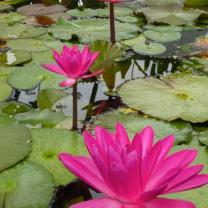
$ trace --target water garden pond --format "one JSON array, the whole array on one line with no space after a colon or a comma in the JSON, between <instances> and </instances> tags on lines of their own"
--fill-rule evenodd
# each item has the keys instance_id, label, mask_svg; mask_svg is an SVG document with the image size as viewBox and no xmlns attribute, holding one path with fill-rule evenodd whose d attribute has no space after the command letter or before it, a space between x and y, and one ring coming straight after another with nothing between
<instances>
[{"instance_id":1,"label":"water garden pond","mask_svg":"<svg viewBox=\"0 0 208 208\"><path fill-rule=\"evenodd\" d=\"M84 129L93 132L97 124L113 131L117 121L124 123L130 136L147 125L151 125L155 130L158 140L169 134L174 134L176 138L174 150L179 150L183 147L195 148L200 152L196 162L205 165L205 172L208 172L208 76L208 5L207 0L188 0L184 3L176 0L166 1L139 0L125 1L115 6L116 44L112 46L110 42L109 10L107 4L91 1L79 1L79 8L76 1L63 1L61 6L56 0L44 0L43 4L37 1L32 3L24 0L12 0L8 1L0 1L0 156L0 208L64 208L78 201L89 199L97 194L63 167L58 158L59 152L67 152L77 155L87 154L81 134ZM91 74L99 69L103 69L102 75L78 81L78 131L71 131L72 121L72 108L73 100L71 87L62 88L58 84L63 81L64 77L45 70L41 65L54 62L52 50L61 51L64 45L71 46L76 43L82 49L87 43L92 51L99 51L100 55L90 69ZM180 198L192 201L200 208L208 207L207 195L208 186L200 189L172 195L169 197Z\"/></svg>"}]
</instances>

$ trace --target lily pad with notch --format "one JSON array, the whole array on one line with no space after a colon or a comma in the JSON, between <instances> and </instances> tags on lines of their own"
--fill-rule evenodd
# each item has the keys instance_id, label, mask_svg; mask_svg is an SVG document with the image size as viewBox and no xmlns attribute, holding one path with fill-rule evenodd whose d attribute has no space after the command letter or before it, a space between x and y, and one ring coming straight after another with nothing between
<instances>
[{"instance_id":1,"label":"lily pad with notch","mask_svg":"<svg viewBox=\"0 0 208 208\"><path fill-rule=\"evenodd\" d=\"M180 118L186 121L189 121L195 123L200 122L204 122L208 120L208 107L207 109L208 101L208 76L197 76L190 73L175 73L165 77L160 79L160 80L152 77L137 79L129 81L121 86L119 90L119 94L122 98L123 102L132 108L151 116L165 120L171 121Z\"/></svg>"}]
</instances>

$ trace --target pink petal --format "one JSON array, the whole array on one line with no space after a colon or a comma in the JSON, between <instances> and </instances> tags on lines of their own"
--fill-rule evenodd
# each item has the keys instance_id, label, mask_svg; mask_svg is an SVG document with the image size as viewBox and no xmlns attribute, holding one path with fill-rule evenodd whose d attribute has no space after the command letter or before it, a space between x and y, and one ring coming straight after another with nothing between
<instances>
[{"instance_id":1,"label":"pink petal","mask_svg":"<svg viewBox=\"0 0 208 208\"><path fill-rule=\"evenodd\" d=\"M103 70L98 70L94 73L92 73L87 75L83 75L82 78L88 78L102 74Z\"/></svg>"},{"instance_id":2,"label":"pink petal","mask_svg":"<svg viewBox=\"0 0 208 208\"><path fill-rule=\"evenodd\" d=\"M183 200L168 199L162 198L157 198L153 200L149 202L148 202L144 205L147 205L144 207L149 208L196 208L194 204L190 202Z\"/></svg>"},{"instance_id":3,"label":"pink petal","mask_svg":"<svg viewBox=\"0 0 208 208\"><path fill-rule=\"evenodd\" d=\"M59 74L66 76L66 74L58 65L54 64L42 64L43 67L48 70L56 73Z\"/></svg>"},{"instance_id":4,"label":"pink petal","mask_svg":"<svg viewBox=\"0 0 208 208\"><path fill-rule=\"evenodd\" d=\"M64 87L70 87L74 85L76 81L75 79L69 79L65 80L63 82L59 83L59 86Z\"/></svg>"},{"instance_id":5,"label":"pink petal","mask_svg":"<svg viewBox=\"0 0 208 208\"><path fill-rule=\"evenodd\" d=\"M164 174L171 170L172 169L180 167L180 168L184 168L188 166L196 157L197 155L197 151L192 149L192 150L185 149L187 150L180 151L173 154L168 157L162 162L160 166L158 166L158 173L159 175L161 171Z\"/></svg>"},{"instance_id":6,"label":"pink petal","mask_svg":"<svg viewBox=\"0 0 208 208\"><path fill-rule=\"evenodd\" d=\"M55 50L53 50L53 56L56 62L59 66L59 67L65 71L66 67L66 66L63 60L62 59L61 55L59 55L59 53Z\"/></svg>"},{"instance_id":7,"label":"pink petal","mask_svg":"<svg viewBox=\"0 0 208 208\"><path fill-rule=\"evenodd\" d=\"M127 145L130 144L129 138L127 134L126 130L122 124L118 123L116 125L116 142L121 145L120 146L121 149Z\"/></svg>"},{"instance_id":8,"label":"pink petal","mask_svg":"<svg viewBox=\"0 0 208 208\"><path fill-rule=\"evenodd\" d=\"M82 180L94 188L108 195L108 194L111 195L111 191L109 189L106 185L104 181L99 176L97 173L96 166L91 164L93 163L91 161L87 162L87 158L86 160L85 158L83 162L80 161L82 160L79 156L78 158L66 153L61 153L60 155L59 153L59 158L67 169L68 169Z\"/></svg>"},{"instance_id":9,"label":"pink petal","mask_svg":"<svg viewBox=\"0 0 208 208\"><path fill-rule=\"evenodd\" d=\"M196 166L189 167L182 170L174 179L170 181L167 187L167 188L164 193L171 192L171 189L176 187L176 186L181 184L186 181L190 179L191 181L191 178L195 175L196 175L202 170L204 166L202 165L194 165Z\"/></svg>"},{"instance_id":10,"label":"pink petal","mask_svg":"<svg viewBox=\"0 0 208 208\"><path fill-rule=\"evenodd\" d=\"M119 202L115 200L108 198L102 198L98 199L95 199L83 202L70 206L70 208L123 208L122 204Z\"/></svg>"},{"instance_id":11,"label":"pink petal","mask_svg":"<svg viewBox=\"0 0 208 208\"><path fill-rule=\"evenodd\" d=\"M128 172L125 166L121 164L116 162L111 162L113 163L109 164L109 173L110 177L114 192L117 194L117 199L124 201L122 200L124 200L128 202L131 202L128 188L129 187L128 182Z\"/></svg>"},{"instance_id":12,"label":"pink petal","mask_svg":"<svg viewBox=\"0 0 208 208\"><path fill-rule=\"evenodd\" d=\"M142 157L144 158L150 151L153 145L154 135L154 130L149 126L148 126L144 128L141 133L142 150Z\"/></svg>"},{"instance_id":13,"label":"pink petal","mask_svg":"<svg viewBox=\"0 0 208 208\"><path fill-rule=\"evenodd\" d=\"M162 173L158 170L158 172L156 172L158 165L162 163L164 158L166 157L174 143L174 138L173 136L169 136L164 139L157 142L151 150L149 154L144 158L143 165L143 169L142 167L143 173L143 181L147 181L147 182L149 186L152 182L153 181L151 180L158 181L165 173L166 172ZM152 174L152 180L150 178ZM155 172L157 173L154 173Z\"/></svg>"},{"instance_id":14,"label":"pink petal","mask_svg":"<svg viewBox=\"0 0 208 208\"><path fill-rule=\"evenodd\" d=\"M188 180L178 185L166 192L167 193L172 193L184 191L197 188L202 186L206 184L208 184L208 174L200 174L202 175L198 175L194 176Z\"/></svg>"}]
</instances>

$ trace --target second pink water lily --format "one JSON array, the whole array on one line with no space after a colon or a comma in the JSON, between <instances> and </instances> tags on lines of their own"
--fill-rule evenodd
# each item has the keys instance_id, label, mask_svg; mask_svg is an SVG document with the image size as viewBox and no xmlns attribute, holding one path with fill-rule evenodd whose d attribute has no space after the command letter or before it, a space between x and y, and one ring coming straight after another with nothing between
<instances>
[{"instance_id":1,"label":"second pink water lily","mask_svg":"<svg viewBox=\"0 0 208 208\"><path fill-rule=\"evenodd\" d=\"M84 46L83 50L81 51L78 47L77 45L73 45L71 48L65 45L64 44L62 53L60 54L55 50L53 51L53 55L56 62L56 64L43 64L42 66L47 69L53 72L64 76L68 78L64 81L60 83L61 88L62 87L68 87L73 85L77 82L76 81L82 78L87 78L98 75L102 73L102 70L98 70L94 73L89 74L89 70L92 65L96 60L99 54L99 52L91 52L89 46Z\"/></svg>"},{"instance_id":2,"label":"second pink water lily","mask_svg":"<svg viewBox=\"0 0 208 208\"><path fill-rule=\"evenodd\" d=\"M71 206L71 208L195 208L194 204L188 201L176 199L171 199L160 197L167 194L184 191L202 186L208 183L208 175L200 173L204 165L191 165L197 155L197 151L193 149L187 149L170 154L169 153L174 144L174 136L168 136L154 144L154 132L151 127L147 127L135 135L132 141L130 141L125 129L121 124L117 124L116 129L116 133L112 133L101 127L96 127L96 139L89 132L84 132L84 140L91 157L78 156L74 156L64 153L59 154L60 159L69 170L91 186L104 194L102 198L94 199Z\"/></svg>"}]
</instances>

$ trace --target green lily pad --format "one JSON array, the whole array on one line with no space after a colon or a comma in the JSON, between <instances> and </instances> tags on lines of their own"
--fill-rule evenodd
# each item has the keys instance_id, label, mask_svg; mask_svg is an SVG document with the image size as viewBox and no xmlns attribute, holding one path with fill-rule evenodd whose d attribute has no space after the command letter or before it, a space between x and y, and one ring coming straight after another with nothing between
<instances>
[{"instance_id":1,"label":"green lily pad","mask_svg":"<svg viewBox=\"0 0 208 208\"><path fill-rule=\"evenodd\" d=\"M41 124L42 127L52 128L53 127L61 121L65 119L65 117L63 113L59 112L55 112L48 110L50 109L46 109L42 111L30 111L23 113L17 114L16 113L15 118L19 123L28 124L29 124L33 126L36 125Z\"/></svg>"},{"instance_id":2,"label":"green lily pad","mask_svg":"<svg viewBox=\"0 0 208 208\"><path fill-rule=\"evenodd\" d=\"M34 63L40 65L46 63L53 63L54 61L53 55L51 51L52 50L49 50L47 51L32 53L32 58L33 56L32 63Z\"/></svg>"},{"instance_id":3,"label":"green lily pad","mask_svg":"<svg viewBox=\"0 0 208 208\"><path fill-rule=\"evenodd\" d=\"M28 39L19 39L11 40L7 41L7 45L12 49L15 50L19 50L31 52L39 52L48 51L51 49L59 49L63 47L63 43L62 43L59 41L54 39L52 40L47 40L34 38L30 38ZM24 46L26 45L27 47Z\"/></svg>"},{"instance_id":4,"label":"green lily pad","mask_svg":"<svg viewBox=\"0 0 208 208\"><path fill-rule=\"evenodd\" d=\"M25 19L27 17L25 16L24 16L16 12L10 12L8 13L0 14L0 22L7 23L9 24L19 22Z\"/></svg>"},{"instance_id":5,"label":"green lily pad","mask_svg":"<svg viewBox=\"0 0 208 208\"><path fill-rule=\"evenodd\" d=\"M13 9L14 8L10 5L8 5L4 4L6 5L1 5L0 10L0 12L5 12Z\"/></svg>"},{"instance_id":6,"label":"green lily pad","mask_svg":"<svg viewBox=\"0 0 208 208\"><path fill-rule=\"evenodd\" d=\"M15 164L23 159L27 156L31 149L31 140L29 131L26 127L19 125L0 125L0 129L1 133L0 138L0 171L1 171Z\"/></svg>"},{"instance_id":7,"label":"green lily pad","mask_svg":"<svg viewBox=\"0 0 208 208\"><path fill-rule=\"evenodd\" d=\"M37 3L39 4L28 4L18 8L17 11L18 12L24 15L29 16L36 16L37 14L41 16L41 15L45 15L52 14L60 12L64 12L68 9L67 8L60 4L56 4L48 6L47 6L43 4ZM57 2L52 2L55 3Z\"/></svg>"},{"instance_id":8,"label":"green lily pad","mask_svg":"<svg viewBox=\"0 0 208 208\"><path fill-rule=\"evenodd\" d=\"M0 54L0 67L1 65L6 66L13 66L23 64L30 61L32 58L32 57L31 53L23 51L7 51L6 53Z\"/></svg>"},{"instance_id":9,"label":"green lily pad","mask_svg":"<svg viewBox=\"0 0 208 208\"><path fill-rule=\"evenodd\" d=\"M15 119L10 116L6 114L0 113L0 125L10 125L17 124L18 123Z\"/></svg>"},{"instance_id":10,"label":"green lily pad","mask_svg":"<svg viewBox=\"0 0 208 208\"><path fill-rule=\"evenodd\" d=\"M4 171L0 173L0 197L4 198L4 208L44 208L48 207L48 206L53 194L55 185L52 177L46 169L40 165L34 162L25 162L27 163L20 164L14 167Z\"/></svg>"},{"instance_id":11,"label":"green lily pad","mask_svg":"<svg viewBox=\"0 0 208 208\"><path fill-rule=\"evenodd\" d=\"M192 9L186 10L178 9L174 9L170 10L163 8L157 8L147 7L145 8L139 9L138 12L142 12L145 16L148 22L151 23L157 22L160 23L164 23L172 25L194 25L195 21L199 18L201 14L206 13L206 12L202 10Z\"/></svg>"},{"instance_id":12,"label":"green lily pad","mask_svg":"<svg viewBox=\"0 0 208 208\"><path fill-rule=\"evenodd\" d=\"M2 67L1 65L0 70L0 80L3 81L7 81L7 78L10 73L14 70L13 67Z\"/></svg>"},{"instance_id":13,"label":"green lily pad","mask_svg":"<svg viewBox=\"0 0 208 208\"><path fill-rule=\"evenodd\" d=\"M146 30L144 33L145 37L155 41L162 42L170 42L178 40L181 38L181 33L176 31L164 31L166 32L162 31L150 30Z\"/></svg>"},{"instance_id":14,"label":"green lily pad","mask_svg":"<svg viewBox=\"0 0 208 208\"><path fill-rule=\"evenodd\" d=\"M12 88L5 82L0 80L0 101L4 101L6 99L10 96L12 92Z\"/></svg>"},{"instance_id":15,"label":"green lily pad","mask_svg":"<svg viewBox=\"0 0 208 208\"><path fill-rule=\"evenodd\" d=\"M97 17L102 17L109 18L109 8L99 9L93 9L87 8L83 10L75 9L67 10L69 11L65 12L71 16L78 18L82 18ZM137 22L137 16L136 18L133 14L133 10L123 7L115 7L114 10L116 20L119 20L125 22L130 22L134 23Z\"/></svg>"},{"instance_id":16,"label":"green lily pad","mask_svg":"<svg viewBox=\"0 0 208 208\"><path fill-rule=\"evenodd\" d=\"M203 145L208 146L208 128L206 127L197 127L193 130L195 130L193 133L193 137L196 141L197 139L201 145L202 143Z\"/></svg>"},{"instance_id":17,"label":"green lily pad","mask_svg":"<svg viewBox=\"0 0 208 208\"><path fill-rule=\"evenodd\" d=\"M184 142L189 142L191 138L192 129L191 125L187 122L183 121L177 121L169 122L161 120L146 116L142 114L138 114L137 112L131 112L127 114L125 114L118 110L119 111L114 111L106 113L94 120L93 127L97 125L102 126L112 131L114 131L117 122L121 122L125 127L132 138L135 134L135 133L140 131L146 126L151 126L154 128L156 135L156 139L162 139L168 135L173 134L174 134L175 138L175 144L186 143Z\"/></svg>"},{"instance_id":18,"label":"green lily pad","mask_svg":"<svg viewBox=\"0 0 208 208\"><path fill-rule=\"evenodd\" d=\"M0 31L0 38L5 39L10 39L27 38L36 37L44 34L47 33L47 29L42 27L34 27L27 25L17 23L19 24L11 25L1 24L2 29Z\"/></svg>"},{"instance_id":19,"label":"green lily pad","mask_svg":"<svg viewBox=\"0 0 208 208\"><path fill-rule=\"evenodd\" d=\"M51 109L54 103L67 95L68 94L63 91L54 89L44 89L42 90L38 93L37 100L38 107L42 110L47 109Z\"/></svg>"},{"instance_id":20,"label":"green lily pad","mask_svg":"<svg viewBox=\"0 0 208 208\"><path fill-rule=\"evenodd\" d=\"M101 9L93 9L87 8L83 10L75 9L67 10L69 11L65 12L71 16L79 18L96 17L109 17L109 8ZM133 10L123 7L115 7L114 10L116 18L119 17L131 15L133 14Z\"/></svg>"},{"instance_id":21,"label":"green lily pad","mask_svg":"<svg viewBox=\"0 0 208 208\"><path fill-rule=\"evenodd\" d=\"M33 64L34 65L30 64L31 65L26 65L23 67L19 68L15 68L15 70L9 75L8 80L9 84L15 88L25 90L33 89L35 87L39 84L40 84L41 89L50 88L59 89L62 87L59 87L59 83L65 79L64 77L48 71L39 65ZM24 79L24 83L23 81Z\"/></svg>"},{"instance_id":22,"label":"green lily pad","mask_svg":"<svg viewBox=\"0 0 208 208\"><path fill-rule=\"evenodd\" d=\"M156 0L158 1L150 0L144 0L145 5L151 6L152 7L156 6L157 8L157 6L164 7L177 5L179 2L180 4L180 0Z\"/></svg>"},{"instance_id":23,"label":"green lily pad","mask_svg":"<svg viewBox=\"0 0 208 208\"><path fill-rule=\"evenodd\" d=\"M88 43L97 40L105 40L110 38L109 27L109 21L108 19L100 18L91 18L74 20L72 21L68 21L62 18L62 19L57 22L58 23L53 25L49 28L49 32L56 38L63 40L71 40L74 35L76 35L80 41L80 42L84 43ZM126 23L122 23L118 21L115 22L116 32L116 40L119 41L126 39L132 38L140 31L139 27L133 24Z\"/></svg>"},{"instance_id":24,"label":"green lily pad","mask_svg":"<svg viewBox=\"0 0 208 208\"><path fill-rule=\"evenodd\" d=\"M125 45L130 47L137 53L145 55L159 55L165 52L166 50L166 48L163 44L159 43L155 43L147 40L143 35L139 35L138 37L128 40L121 42Z\"/></svg>"},{"instance_id":25,"label":"green lily pad","mask_svg":"<svg viewBox=\"0 0 208 208\"><path fill-rule=\"evenodd\" d=\"M207 0L186 0L185 3L186 5L191 6L208 6L208 4Z\"/></svg>"},{"instance_id":26,"label":"green lily pad","mask_svg":"<svg viewBox=\"0 0 208 208\"><path fill-rule=\"evenodd\" d=\"M208 107L207 109L208 101L208 76L199 76L193 75L189 73L175 73L165 77L160 80L152 77L147 78L143 78L130 81L120 87L119 94L122 98L123 102L132 108L140 111L151 116L165 120L171 121L180 118L186 121L189 121L194 123L199 122L203 122L208 120Z\"/></svg>"},{"instance_id":27,"label":"green lily pad","mask_svg":"<svg viewBox=\"0 0 208 208\"><path fill-rule=\"evenodd\" d=\"M32 110L33 108L26 104L20 102L14 101L11 101L7 102L1 102L0 105L0 110L1 112L10 116L13 116L17 114L27 112Z\"/></svg>"},{"instance_id":28,"label":"green lily pad","mask_svg":"<svg viewBox=\"0 0 208 208\"><path fill-rule=\"evenodd\" d=\"M205 208L208 206L208 202L206 198L206 197L208 193L208 186L204 186L204 187L188 191L175 194L172 194L167 197L186 200L191 201L198 207L196 208ZM187 148L194 148L198 150L198 155L195 161L196 164L204 164L205 166L204 170L203 172L207 174L208 170L208 152L206 148L197 146L191 146L181 145L183 146L179 146L175 147L174 151L178 151Z\"/></svg>"},{"instance_id":29,"label":"green lily pad","mask_svg":"<svg viewBox=\"0 0 208 208\"><path fill-rule=\"evenodd\" d=\"M51 173L55 180L57 184L63 185L68 183L76 177L70 173L63 165L58 158L58 154L62 152L66 152L75 155L81 155L86 154L86 151L83 140L80 135L74 132L68 130L56 129L32 129L31 131L33 142L32 151L28 159L39 163L45 167Z\"/></svg>"}]
</instances>

